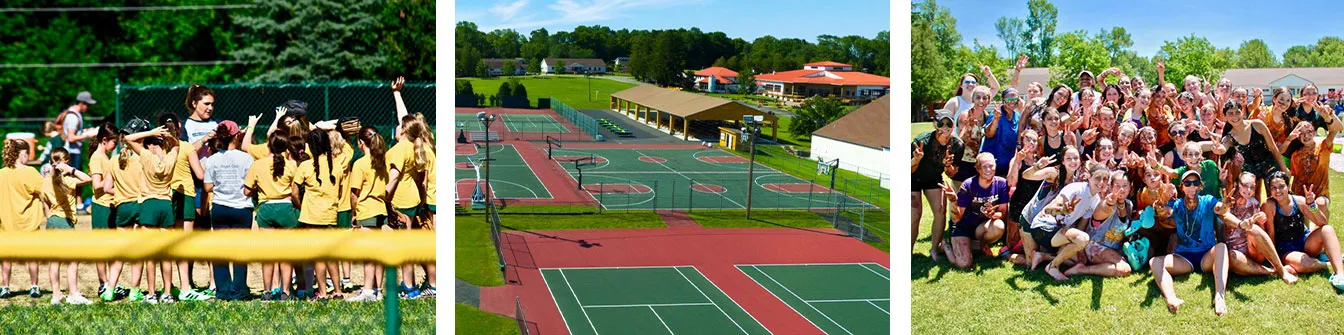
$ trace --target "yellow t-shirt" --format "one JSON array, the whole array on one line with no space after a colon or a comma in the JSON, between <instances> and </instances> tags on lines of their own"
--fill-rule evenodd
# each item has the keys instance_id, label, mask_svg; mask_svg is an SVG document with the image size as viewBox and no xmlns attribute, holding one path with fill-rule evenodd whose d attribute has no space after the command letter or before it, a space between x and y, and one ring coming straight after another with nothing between
<instances>
[{"instance_id":1,"label":"yellow t-shirt","mask_svg":"<svg viewBox=\"0 0 1344 335\"><path fill-rule=\"evenodd\" d=\"M336 225L339 194L342 189L339 181L345 178L345 168L349 164L342 164L340 157L332 157L332 164L335 168L328 164L326 157L314 157L299 164L293 180L294 184L304 187L304 191L299 221L306 224L317 225ZM345 157L348 163L348 157L343 153Z\"/></svg>"},{"instance_id":2,"label":"yellow t-shirt","mask_svg":"<svg viewBox=\"0 0 1344 335\"><path fill-rule=\"evenodd\" d=\"M104 180L113 178L112 172L115 167L113 160L107 155L95 152L91 157L89 164L89 173L91 177L95 175L101 175ZM94 203L104 206L111 207L114 203L115 198L112 193L106 192L101 185L93 185Z\"/></svg>"},{"instance_id":3,"label":"yellow t-shirt","mask_svg":"<svg viewBox=\"0 0 1344 335\"><path fill-rule=\"evenodd\" d=\"M270 155L269 149L266 143L264 142L260 144L251 144L246 151L253 157L254 161L263 159Z\"/></svg>"},{"instance_id":4,"label":"yellow t-shirt","mask_svg":"<svg viewBox=\"0 0 1344 335\"><path fill-rule=\"evenodd\" d=\"M386 187L388 180L386 173L379 175L373 168L371 157L365 156L354 162L350 177L350 186L352 190L358 190L359 194L356 197L357 202L354 215L354 220L363 220L382 215L387 215L386 204Z\"/></svg>"},{"instance_id":5,"label":"yellow t-shirt","mask_svg":"<svg viewBox=\"0 0 1344 335\"><path fill-rule=\"evenodd\" d=\"M191 155L195 155L197 151L190 142L184 141L179 141L178 153L175 168L174 166L171 182L171 189L182 193L188 197L196 197L194 178L194 174L191 169L190 162Z\"/></svg>"},{"instance_id":6,"label":"yellow t-shirt","mask_svg":"<svg viewBox=\"0 0 1344 335\"><path fill-rule=\"evenodd\" d=\"M65 186L67 191L62 194L57 194L53 178L49 177L42 177L42 192L43 200L50 209L50 216L54 216L66 219L73 219L75 216L75 210L73 205L77 203L77 199L73 193L68 191L75 189L79 182L77 178L70 176L64 176L61 181ZM54 171L51 173L58 173Z\"/></svg>"},{"instance_id":7,"label":"yellow t-shirt","mask_svg":"<svg viewBox=\"0 0 1344 335\"><path fill-rule=\"evenodd\" d=\"M7 232L26 232L38 230L44 222L43 204L40 202L42 178L40 174L36 169L30 167L16 168L0 168L0 230Z\"/></svg>"},{"instance_id":8,"label":"yellow t-shirt","mask_svg":"<svg viewBox=\"0 0 1344 335\"><path fill-rule=\"evenodd\" d=\"M165 157L161 158L151 153L147 153L139 156L141 163L144 168L145 180L143 191L143 197L146 199L152 199L171 200L171 183L173 179L173 174L177 161L176 156L170 156L174 153L170 152L164 152Z\"/></svg>"},{"instance_id":9,"label":"yellow t-shirt","mask_svg":"<svg viewBox=\"0 0 1344 335\"><path fill-rule=\"evenodd\" d=\"M436 153L432 150L427 150L427 163L424 170L425 174L425 180L426 196L425 201L427 205L436 206L436 176L435 178Z\"/></svg>"},{"instance_id":10,"label":"yellow t-shirt","mask_svg":"<svg viewBox=\"0 0 1344 335\"><path fill-rule=\"evenodd\" d=\"M348 211L351 209L350 198L350 169L354 152L353 148L348 143L344 143L341 150L341 154L334 157L333 163L341 173L337 175L337 181L339 186L337 192L338 196L337 203L337 211Z\"/></svg>"},{"instance_id":11,"label":"yellow t-shirt","mask_svg":"<svg viewBox=\"0 0 1344 335\"><path fill-rule=\"evenodd\" d=\"M414 175L422 170L423 166L417 166L415 162L415 152L413 143L407 142L400 142L389 149L385 156L389 171L395 169L399 171L398 184L393 196L392 204L397 209L403 209L412 208L421 205L419 189L414 180Z\"/></svg>"},{"instance_id":12,"label":"yellow t-shirt","mask_svg":"<svg viewBox=\"0 0 1344 335\"><path fill-rule=\"evenodd\" d=\"M145 171L142 166L141 160L132 153L128 152L123 152L122 154L132 155L123 169L120 164L120 154L113 156L110 160L115 192L114 201L114 206L129 202L138 202L143 200L144 190L146 182Z\"/></svg>"},{"instance_id":13,"label":"yellow t-shirt","mask_svg":"<svg viewBox=\"0 0 1344 335\"><path fill-rule=\"evenodd\" d=\"M284 161L283 174L279 177L273 177L273 158L268 156L261 159L257 159L250 167L244 182L244 186L252 189L257 193L256 197L261 202L284 199L291 195L294 172L297 168L293 161L286 159Z\"/></svg>"}]
</instances>

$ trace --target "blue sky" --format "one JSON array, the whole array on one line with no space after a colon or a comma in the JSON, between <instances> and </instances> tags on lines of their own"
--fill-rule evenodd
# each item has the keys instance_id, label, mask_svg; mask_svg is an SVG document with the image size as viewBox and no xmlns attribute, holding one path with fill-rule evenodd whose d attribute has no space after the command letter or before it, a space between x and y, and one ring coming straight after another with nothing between
<instances>
[{"instance_id":1,"label":"blue sky","mask_svg":"<svg viewBox=\"0 0 1344 335\"><path fill-rule=\"evenodd\" d=\"M1344 36L1344 3L1337 1L1309 0L1299 1L1192 0L1166 1L1141 0L1123 1L1070 1L1052 0L1058 11L1057 34L1082 29L1094 34L1104 28L1123 26L1129 33L1134 44L1131 48L1141 56L1152 57L1166 41L1173 41L1192 34L1205 37L1216 47L1237 49L1243 41L1262 38L1278 60L1289 47L1297 45L1314 45L1316 41L1325 36ZM948 8L957 21L957 29L966 45L970 45L973 39L978 39L981 44L991 44L1002 49L1003 43L996 35L994 24L999 17L1026 17L1028 13L1026 0L1000 1L938 0L938 4Z\"/></svg>"},{"instance_id":2,"label":"blue sky","mask_svg":"<svg viewBox=\"0 0 1344 335\"><path fill-rule=\"evenodd\" d=\"M456 21L472 21L484 32L499 28L513 29L524 35L542 26L553 34L558 31L571 31L578 25L601 25L617 30L624 28L634 30L672 29L697 27L706 32L721 31L731 38L741 38L749 42L761 36L769 35L779 38L801 38L814 43L818 35L828 34L837 36L856 35L872 38L880 31L890 30L890 2L886 0L872 0L829 2L807 1L707 0L486 0L482 1L457 1L455 9Z\"/></svg>"}]
</instances>

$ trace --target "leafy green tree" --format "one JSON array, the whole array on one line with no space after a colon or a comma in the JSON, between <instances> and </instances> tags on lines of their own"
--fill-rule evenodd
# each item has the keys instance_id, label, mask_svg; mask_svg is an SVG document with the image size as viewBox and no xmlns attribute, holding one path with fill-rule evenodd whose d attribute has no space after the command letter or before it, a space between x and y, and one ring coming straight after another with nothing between
<instances>
[{"instance_id":1,"label":"leafy green tree","mask_svg":"<svg viewBox=\"0 0 1344 335\"><path fill-rule=\"evenodd\" d=\"M1330 36L1319 39L1316 45L1313 49L1314 54L1312 63L1318 67L1344 67L1344 40L1338 37Z\"/></svg>"},{"instance_id":2,"label":"leafy green tree","mask_svg":"<svg viewBox=\"0 0 1344 335\"><path fill-rule=\"evenodd\" d=\"M1222 59L1217 55L1218 50L1205 38L1192 35L1179 38L1176 42L1167 41L1160 49L1159 55L1165 59L1166 69L1165 75L1168 81L1177 83L1179 88L1180 80L1188 75L1194 75L1212 82L1217 80L1230 64L1228 60Z\"/></svg>"},{"instance_id":3,"label":"leafy green tree","mask_svg":"<svg viewBox=\"0 0 1344 335\"><path fill-rule=\"evenodd\" d=\"M473 47L468 45L459 47L455 50L456 54L455 73L457 77L480 77L485 74L479 74L475 65L483 59L478 51Z\"/></svg>"},{"instance_id":4,"label":"leafy green tree","mask_svg":"<svg viewBox=\"0 0 1344 335\"><path fill-rule=\"evenodd\" d=\"M504 60L501 66L501 71L502 75L509 76L514 75L517 68L517 66L513 60Z\"/></svg>"},{"instance_id":5,"label":"leafy green tree","mask_svg":"<svg viewBox=\"0 0 1344 335\"><path fill-rule=\"evenodd\" d=\"M518 33L511 29L497 29L489 33L487 37L489 41L494 57L503 58L512 58L519 57L521 47L523 43L523 37Z\"/></svg>"},{"instance_id":6,"label":"leafy green tree","mask_svg":"<svg viewBox=\"0 0 1344 335\"><path fill-rule=\"evenodd\" d=\"M1103 30L1097 35L1097 39L1103 46L1107 52L1111 63L1116 63L1124 52L1133 45L1130 34L1122 27L1113 27L1109 30Z\"/></svg>"},{"instance_id":7,"label":"leafy green tree","mask_svg":"<svg viewBox=\"0 0 1344 335\"><path fill-rule=\"evenodd\" d=\"M1285 51L1283 58L1283 67L1315 67L1314 63L1312 46L1293 46Z\"/></svg>"},{"instance_id":8,"label":"leafy green tree","mask_svg":"<svg viewBox=\"0 0 1344 335\"><path fill-rule=\"evenodd\" d=\"M488 67L483 59L477 61L474 72L477 77L488 77Z\"/></svg>"},{"instance_id":9,"label":"leafy green tree","mask_svg":"<svg viewBox=\"0 0 1344 335\"><path fill-rule=\"evenodd\" d=\"M353 32L382 29L376 15L371 15L381 4L377 0L356 0L340 2L330 2L315 0L286 1L282 0L258 0L256 8L235 19L250 44L231 53L236 59L248 61L252 69L246 76L258 81L275 82L322 80L357 77L374 72L385 60L385 56L379 54L377 45Z\"/></svg>"},{"instance_id":10,"label":"leafy green tree","mask_svg":"<svg viewBox=\"0 0 1344 335\"><path fill-rule=\"evenodd\" d=\"M755 75L751 69L743 69L739 74L737 78L737 83L738 93L745 95L753 93L755 89L756 85Z\"/></svg>"},{"instance_id":11,"label":"leafy green tree","mask_svg":"<svg viewBox=\"0 0 1344 335\"><path fill-rule=\"evenodd\" d=\"M1018 18L1001 17L995 22L996 34L1003 41L1010 56L1025 55L1029 56L1029 66L1047 66L1053 64L1053 57L1056 49L1055 42L1055 32L1057 21L1058 10L1053 4L1046 0L1028 0L1028 15L1026 19ZM940 50L948 51L940 46Z\"/></svg>"},{"instance_id":12,"label":"leafy green tree","mask_svg":"<svg viewBox=\"0 0 1344 335\"><path fill-rule=\"evenodd\" d=\"M471 82L472 81L459 79L455 81L455 94L460 95L475 95Z\"/></svg>"},{"instance_id":13,"label":"leafy green tree","mask_svg":"<svg viewBox=\"0 0 1344 335\"><path fill-rule=\"evenodd\" d=\"M1278 62L1275 56L1269 49L1263 40L1257 39L1252 39L1242 43L1236 52L1239 57L1236 63L1236 67L1241 68L1270 68L1278 66Z\"/></svg>"},{"instance_id":14,"label":"leafy green tree","mask_svg":"<svg viewBox=\"0 0 1344 335\"><path fill-rule=\"evenodd\" d=\"M513 79L512 90L511 95L514 96L527 98L527 91L525 85L516 79Z\"/></svg>"},{"instance_id":15,"label":"leafy green tree","mask_svg":"<svg viewBox=\"0 0 1344 335\"><path fill-rule=\"evenodd\" d=\"M498 96L512 96L513 88L511 79L510 81L501 82L496 94Z\"/></svg>"},{"instance_id":16,"label":"leafy green tree","mask_svg":"<svg viewBox=\"0 0 1344 335\"><path fill-rule=\"evenodd\" d=\"M794 110L796 116L793 118L788 130L789 133L795 136L806 136L845 115L845 109L843 103L837 98L830 96L814 96L805 100L800 108Z\"/></svg>"},{"instance_id":17,"label":"leafy green tree","mask_svg":"<svg viewBox=\"0 0 1344 335\"><path fill-rule=\"evenodd\" d=\"M425 0L389 1L381 3L378 18L383 29L366 31L367 38L376 41L379 53L387 57L380 71L371 77L386 78L398 76L406 76L408 80L416 79L425 80L435 78L435 51L437 47L434 28L436 24L435 1ZM178 30L182 27L172 27Z\"/></svg>"},{"instance_id":18,"label":"leafy green tree","mask_svg":"<svg viewBox=\"0 0 1344 335\"><path fill-rule=\"evenodd\" d=\"M1110 66L1110 60L1107 50L1101 41L1088 35L1085 31L1078 30L1060 35L1055 41L1058 50L1054 59L1054 63L1050 66L1051 79L1048 85L1052 86L1060 84L1064 84L1077 88L1077 75L1080 71L1087 70L1096 74Z\"/></svg>"},{"instance_id":19,"label":"leafy green tree","mask_svg":"<svg viewBox=\"0 0 1344 335\"><path fill-rule=\"evenodd\" d=\"M928 22L925 22L912 12L911 43L910 51L911 63L911 71L912 107L919 111L923 106L936 103L951 93L946 90L945 86L950 84L949 75L943 53L938 52L936 33L930 26Z\"/></svg>"},{"instance_id":20,"label":"leafy green tree","mask_svg":"<svg viewBox=\"0 0 1344 335\"><path fill-rule=\"evenodd\" d=\"M553 71L557 74L563 74L567 72L566 65L564 61L562 60L557 60L555 65L552 67Z\"/></svg>"},{"instance_id":21,"label":"leafy green tree","mask_svg":"<svg viewBox=\"0 0 1344 335\"><path fill-rule=\"evenodd\" d=\"M527 72L532 73L541 73L541 59L530 59L527 65Z\"/></svg>"}]
</instances>

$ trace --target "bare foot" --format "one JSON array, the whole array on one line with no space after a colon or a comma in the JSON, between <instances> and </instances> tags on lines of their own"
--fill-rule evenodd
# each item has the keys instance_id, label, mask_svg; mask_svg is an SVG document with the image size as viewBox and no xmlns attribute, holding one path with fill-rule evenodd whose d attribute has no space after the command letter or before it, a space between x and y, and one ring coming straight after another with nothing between
<instances>
[{"instance_id":1,"label":"bare foot","mask_svg":"<svg viewBox=\"0 0 1344 335\"><path fill-rule=\"evenodd\" d=\"M1071 267L1063 273L1066 275L1073 275L1079 273L1084 266L1085 268L1085 264L1079 263Z\"/></svg>"},{"instance_id":2,"label":"bare foot","mask_svg":"<svg viewBox=\"0 0 1344 335\"><path fill-rule=\"evenodd\" d=\"M1185 301L1181 299L1177 298L1171 298L1173 299L1168 299L1167 303L1169 311L1173 314L1177 312L1180 307Z\"/></svg>"},{"instance_id":3,"label":"bare foot","mask_svg":"<svg viewBox=\"0 0 1344 335\"><path fill-rule=\"evenodd\" d=\"M1053 264L1049 264L1045 269L1046 273L1053 277L1055 279L1061 281L1069 279L1064 274L1059 272L1058 268Z\"/></svg>"},{"instance_id":4,"label":"bare foot","mask_svg":"<svg viewBox=\"0 0 1344 335\"><path fill-rule=\"evenodd\" d=\"M1009 254L1008 259L1012 264L1018 265L1029 266L1030 261L1025 255L1021 254Z\"/></svg>"},{"instance_id":5,"label":"bare foot","mask_svg":"<svg viewBox=\"0 0 1344 335\"><path fill-rule=\"evenodd\" d=\"M1221 295L1215 295L1214 300L1215 315L1221 316L1227 313L1227 310L1224 297Z\"/></svg>"},{"instance_id":6,"label":"bare foot","mask_svg":"<svg viewBox=\"0 0 1344 335\"><path fill-rule=\"evenodd\" d=\"M1281 277L1287 284L1292 285L1298 281L1298 277L1294 275L1290 269L1292 268L1287 266L1281 275Z\"/></svg>"}]
</instances>

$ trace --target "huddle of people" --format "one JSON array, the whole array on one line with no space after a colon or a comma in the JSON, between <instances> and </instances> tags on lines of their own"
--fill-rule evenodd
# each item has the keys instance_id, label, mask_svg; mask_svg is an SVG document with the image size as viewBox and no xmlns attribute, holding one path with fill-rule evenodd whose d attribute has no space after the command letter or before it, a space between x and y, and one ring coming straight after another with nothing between
<instances>
[{"instance_id":1,"label":"huddle of people","mask_svg":"<svg viewBox=\"0 0 1344 335\"><path fill-rule=\"evenodd\" d=\"M93 139L87 171L81 171L75 154L60 146L50 149L49 163L40 170L26 165L31 145L21 140L5 140L0 175L0 230L6 233L74 229L79 188L92 187L92 229L139 230L249 229L256 231L299 229L391 230L396 229L434 229L435 201L435 146L432 132L422 113L409 114L400 95L405 79L397 78L391 85L398 123L393 143L354 117L309 123L306 102L291 100L279 107L262 143L253 143L255 129L262 115L249 116L245 128L230 120L211 119L216 103L215 92L199 84L189 87L185 101L188 117L185 121L172 112L159 112L153 120L133 119L119 128L109 121L86 131L75 128L67 142L85 138ZM310 264L263 263L263 289L258 298L247 284L247 263L211 263L209 286L197 287L191 277L191 261L161 262L95 263L99 284L97 298L107 302L123 299L153 303L214 300L320 300L377 301L386 283L376 264L363 264L363 286L357 289L351 281L351 262L318 262ZM77 287L77 263L50 264L51 303L90 304ZM400 292L405 298L434 297L436 272L433 264L403 266L400 270ZM0 275L0 297L10 297L11 262L4 262ZM29 263L30 297L41 297L37 263ZM59 266L67 267L67 288L62 293ZM427 278L417 285L414 267L422 265Z\"/></svg>"},{"instance_id":2,"label":"huddle of people","mask_svg":"<svg viewBox=\"0 0 1344 335\"><path fill-rule=\"evenodd\" d=\"M1260 89L1236 88L1225 78L1210 89L1200 77L1186 76L1181 92L1164 78L1165 65L1159 60L1156 86L1111 67L1095 77L1087 70L1079 74L1077 91L1064 84L1048 90L1039 83L1031 83L1024 96L1012 87L1001 91L990 67L981 66L988 88L974 74L964 74L954 95L936 115L936 129L916 136L912 145L912 246L918 234L925 199L934 214L930 256L936 261L945 259L958 268L972 268L975 256L1004 258L1031 271L1039 269L1060 281L1076 275L1123 277L1149 266L1171 313L1185 302L1176 296L1171 277L1198 271L1214 275L1214 313L1226 314L1225 288L1229 272L1241 276L1274 275L1293 285L1300 275L1329 269L1329 283L1337 290L1344 290L1344 273L1336 231L1329 222L1329 163L1334 138L1344 126L1313 84L1304 85L1297 96L1286 86L1274 89L1267 104ZM1028 59L1019 57L1011 87ZM989 108L997 92L999 107ZM1117 77L1116 84L1106 84L1107 77ZM1001 241L1003 245L995 252L991 246Z\"/></svg>"}]
</instances>

